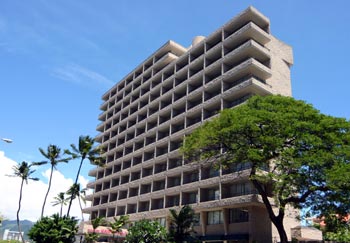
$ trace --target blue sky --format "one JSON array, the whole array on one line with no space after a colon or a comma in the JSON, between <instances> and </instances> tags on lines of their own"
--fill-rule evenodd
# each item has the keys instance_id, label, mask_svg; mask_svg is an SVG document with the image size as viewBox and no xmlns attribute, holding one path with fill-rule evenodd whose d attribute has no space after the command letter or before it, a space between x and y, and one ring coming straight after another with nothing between
<instances>
[{"instance_id":1,"label":"blue sky","mask_svg":"<svg viewBox=\"0 0 350 243\"><path fill-rule=\"evenodd\" d=\"M66 149L71 143L76 143L81 134L97 135L95 129L99 122L97 119L103 93L127 74L168 40L171 39L185 46L189 46L195 35L208 35L251 4L271 19L271 33L294 48L294 65L292 69L292 85L294 97L309 102L324 113L340 117L350 118L349 100L350 80L348 76L350 50L349 46L350 32L350 16L347 12L350 8L350 0L329 1L303 0L238 1L218 0L152 0L148 1L122 0L91 1L79 0L46 1L42 0L27 1L1 0L0 8L0 137L8 137L15 141L11 144L0 143L0 151L4 151L7 157L18 162L43 160L37 148L46 146L51 143ZM58 167L60 171L68 177L73 178L78 166L77 162ZM90 166L86 165L81 173L86 177ZM38 172L42 172L48 168L41 168Z\"/></svg>"}]
</instances>

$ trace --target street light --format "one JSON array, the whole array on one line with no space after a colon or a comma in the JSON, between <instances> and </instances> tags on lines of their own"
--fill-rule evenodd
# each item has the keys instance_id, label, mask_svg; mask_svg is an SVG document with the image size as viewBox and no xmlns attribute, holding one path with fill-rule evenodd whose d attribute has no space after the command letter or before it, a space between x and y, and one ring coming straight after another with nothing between
<instances>
[{"instance_id":1,"label":"street light","mask_svg":"<svg viewBox=\"0 0 350 243\"><path fill-rule=\"evenodd\" d=\"M0 139L7 143L11 143L14 141L12 139L6 138L2 138Z\"/></svg>"}]
</instances>

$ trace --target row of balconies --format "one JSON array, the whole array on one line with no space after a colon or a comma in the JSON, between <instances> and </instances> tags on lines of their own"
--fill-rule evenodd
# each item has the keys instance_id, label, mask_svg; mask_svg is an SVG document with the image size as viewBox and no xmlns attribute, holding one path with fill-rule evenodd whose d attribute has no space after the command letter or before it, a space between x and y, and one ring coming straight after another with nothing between
<instances>
[{"instance_id":1,"label":"row of balconies","mask_svg":"<svg viewBox=\"0 0 350 243\"><path fill-rule=\"evenodd\" d=\"M181 84L181 79L184 80L189 78L197 73L204 68L208 67L216 61L232 53L237 53L237 49L242 49L248 43L241 44L249 40L254 39L254 43L262 46L267 43L270 39L269 35L262 31L258 26L253 23L249 23L243 27L242 27L240 31L221 42L219 38L213 42L213 45L210 49L198 56L198 50L203 49L204 43L197 45L195 49L195 59L192 54L185 55L179 59L173 66L173 68L166 68L168 71L161 76L157 75L155 80L150 74L146 75L139 79L130 79L131 86L122 92L114 92L112 97L108 99L101 107L102 110L106 111L114 106L119 107L119 109L125 108L126 104L126 101L132 101L142 96L150 90L154 90L156 86L163 82L176 73L179 78ZM180 75L178 75L184 67L188 67L189 75L184 75L182 79ZM239 58L242 58L242 55L237 55L225 59L232 59L239 62ZM108 116L100 116L100 119L108 119ZM260 51L266 52L265 48L260 48ZM201 64L197 61L202 57ZM258 53L254 51L250 53ZM204 61L203 55L206 57ZM153 81L148 82L149 80Z\"/></svg>"},{"instance_id":2,"label":"row of balconies","mask_svg":"<svg viewBox=\"0 0 350 243\"><path fill-rule=\"evenodd\" d=\"M248 22L249 23L253 23L260 29L264 31L269 35L269 21L265 19L258 18L259 14L253 13L249 13L249 16L245 18L241 17L237 19L236 18L230 21L226 24L220 29L212 34L204 41L198 45L194 48L192 48L188 51L189 57L191 62L209 50L219 42L223 41L230 38L235 34L242 35L242 26L246 26ZM177 56L182 55L186 49L175 43L170 47L170 45L166 45L161 48L150 58L132 72L126 79L121 82L114 88L103 96L104 100L108 100L108 97L114 96L117 92L121 92L125 88L127 88L130 82L145 72L164 55L164 51L166 54L170 50ZM180 63L177 65L185 65Z\"/></svg>"},{"instance_id":3,"label":"row of balconies","mask_svg":"<svg viewBox=\"0 0 350 243\"><path fill-rule=\"evenodd\" d=\"M242 74L246 75L238 79L233 79L231 75L223 76L223 81L207 86L207 91L204 91L205 87L191 96L185 97L178 100L172 100L174 102L170 108L168 107L171 103L167 103L167 109L162 108L162 103L151 106L148 106L148 109L141 110L128 116L126 113L123 119L125 121L121 121L122 117L116 117L108 123L103 124L102 129L104 126L105 132L100 134L97 138L98 141L102 142L102 138L107 139L126 132L126 130L141 124L149 123L147 128L147 132L158 125L158 126L180 115L182 115L186 112L192 111L200 104L204 103L204 112L209 109L205 109L206 103L211 103L212 99L221 94L224 96L223 105L217 109L233 107L230 103L233 100L239 98L239 93L246 92L249 90L249 86L242 88L242 84L252 79L259 81L262 80L255 76L251 76L250 72L252 71L248 62L244 67L248 70ZM269 77L270 73L266 70L260 67L261 68L255 68L256 72L264 73L264 78ZM241 84L239 89L236 88L237 84ZM232 94L232 90L236 91L236 95ZM176 98L176 92L172 95ZM110 133L109 137L104 137L109 133ZM227 93L231 95L228 96L224 95ZM254 61L247 60L253 63Z\"/></svg>"},{"instance_id":4,"label":"row of balconies","mask_svg":"<svg viewBox=\"0 0 350 243\"><path fill-rule=\"evenodd\" d=\"M157 158L157 160L151 160L146 157L146 158L147 163L141 163L142 157L138 157L136 156L129 160L120 161L108 165L108 167L98 167L94 170L91 170L91 172L95 172L93 176L91 173L88 175L96 177L96 181L110 176L117 176L117 173L127 174L130 172L134 172L142 169L142 177L159 173L176 168L183 165L183 161L182 157L177 154L172 152L170 157L166 156L162 156ZM152 154L146 152L146 156L150 158L152 157Z\"/></svg>"},{"instance_id":5,"label":"row of balconies","mask_svg":"<svg viewBox=\"0 0 350 243\"><path fill-rule=\"evenodd\" d=\"M195 218L198 220L194 224L197 234L199 229L199 231L203 230L198 226L205 225L209 227L212 225L229 224L245 223L249 222L255 213L252 211L252 207L245 207L243 208L227 208L219 210L211 211L202 211L195 214ZM101 209L92 213L91 219L95 219L97 217L113 217L116 213L116 208L109 208L107 209ZM121 207L117 208L117 214L122 215L125 210L128 214L132 214L133 212L137 211L137 205L129 204L126 211L125 207ZM158 221L162 226L167 227L167 221L166 217L159 217L157 218L152 218L152 220ZM242 226L248 231L249 227L248 225L241 225L238 232L242 233ZM145 204L142 208L146 208L150 205ZM233 229L232 232L236 232ZM216 232L218 229L216 227ZM141 212L148 211L146 210ZM224 231L221 232L224 233Z\"/></svg>"},{"instance_id":6,"label":"row of balconies","mask_svg":"<svg viewBox=\"0 0 350 243\"><path fill-rule=\"evenodd\" d=\"M189 99L181 106L172 106L166 112L154 114L158 111L150 106L148 112L140 113L136 116L130 117L127 121L118 123L116 119L116 125L107 134L102 137L102 142L113 140L112 144L116 144L120 146L126 142L131 140L140 135L164 124L175 121L172 119L187 115L184 121L182 128L178 130L178 124L172 124L168 130L167 135L173 134L186 127L189 127L200 121L204 121L216 114L223 108L229 108L236 104L240 104L241 97L237 98L231 97L223 98L221 105L220 100L211 100L222 92L218 87L213 87L212 91L203 93L203 97L199 96ZM198 116L194 117L193 114L193 109L210 100L210 107L204 106ZM250 78L248 77L243 80L239 80L235 83L241 83ZM191 111L191 114L185 114L186 111ZM160 134L160 139L165 137ZM111 127L107 126L108 130ZM224 92L227 91L225 87Z\"/></svg>"},{"instance_id":7,"label":"row of balconies","mask_svg":"<svg viewBox=\"0 0 350 243\"><path fill-rule=\"evenodd\" d=\"M147 60L140 65L124 79L103 95L103 100L107 101L111 97L115 96L117 93L122 94L123 92L130 93L130 90L135 90L135 83L133 83L133 80L138 79L143 82L147 82L146 76L154 76L167 65L175 59L180 56L184 54L187 50L187 49L172 41L168 41L165 45L152 56ZM120 96L117 97L120 99Z\"/></svg>"},{"instance_id":8,"label":"row of balconies","mask_svg":"<svg viewBox=\"0 0 350 243\"><path fill-rule=\"evenodd\" d=\"M206 101L215 96L220 94L241 83L248 80L251 76L264 83L264 78L269 76L258 77L252 74L242 75L235 77L225 78L225 80L221 82L217 82L209 87L205 87L199 80L193 80L196 82L189 82L179 90L176 90L168 95L162 96L157 102L153 102L154 100L152 94L149 101L146 96L128 109L124 109L123 112L118 111L118 112L112 111L108 113L108 118L113 118L106 122L102 123L98 128L100 131L107 130L114 125L120 123L124 128L133 126L136 122L140 122L149 117L157 113L166 113L168 109L164 109L171 104L178 103L180 110L174 110L174 114L171 116L176 116L182 112L190 110L194 106ZM221 76L220 69L215 69L220 73L214 74L211 76L207 75L204 77L210 77L210 80ZM197 92L196 95L190 95L190 93L200 88L200 92ZM182 103L177 101L182 100Z\"/></svg>"},{"instance_id":9,"label":"row of balconies","mask_svg":"<svg viewBox=\"0 0 350 243\"><path fill-rule=\"evenodd\" d=\"M106 164L112 162L121 158L130 160L137 155L143 159L137 161L143 162L163 155L176 150L181 147L183 136L185 134L192 130L201 123L214 116L223 108L230 108L244 102L246 100L252 95L248 94L232 100L229 98L218 99L208 104L207 108L201 108L194 110L190 113L184 113L175 120L170 118L168 119L163 116L158 117L158 120L150 120L145 124L139 124L133 129L128 130L122 135L116 135L112 138L105 138L109 142L105 145L107 150L106 156L107 158ZM147 137L144 136L147 131Z\"/></svg>"},{"instance_id":10,"label":"row of balconies","mask_svg":"<svg viewBox=\"0 0 350 243\"><path fill-rule=\"evenodd\" d=\"M112 123L116 125L106 124L106 132L100 134L97 140L102 141L110 141L114 139L120 139L119 142L124 139L124 143L138 136L142 135L146 132L148 133L156 127L163 126L165 127L170 125L169 123L184 116L187 116L184 126L188 127L196 123L196 119L203 121L218 113L222 108L230 108L236 104L239 104L243 97L248 94L250 87L241 88L235 91L238 95L236 96L232 95L232 91L235 88L225 89L230 86L223 87L222 100L217 100L218 95L221 93L221 88L216 86L211 86L213 89L209 92L197 93L197 96L190 97L187 100L183 99L181 103L179 102L172 104L170 108L159 113L157 107L150 107L143 112L141 111L133 116L131 116L124 122L118 122L118 118ZM251 79L257 79L255 77L247 76L243 79L235 81L241 84L247 82L251 82ZM193 117L194 112L198 107L202 110L196 118ZM178 125L174 124L175 131L170 134L177 132L176 126ZM216 103L215 107L212 106ZM249 85L255 85L254 83ZM224 94L230 94L229 96Z\"/></svg>"},{"instance_id":11,"label":"row of balconies","mask_svg":"<svg viewBox=\"0 0 350 243\"><path fill-rule=\"evenodd\" d=\"M176 152L181 145L182 139L184 134L189 132L199 125L199 123L204 121L217 113L222 107L227 108L237 105L245 101L251 95L246 95L240 98L232 100L233 101L227 100L223 107L219 100L212 102L207 105L207 109L202 109L195 111L183 120L179 119L170 121L167 123L174 122L170 126L164 123L161 125L156 126L156 129L152 131L148 131L149 136L145 137L140 136L139 140L133 136L143 135L146 128L144 127L140 127L133 131L132 131L116 141L111 140L109 150L106 154L107 169L109 168L108 163L114 163L122 159L125 161L130 161L130 166L134 166L140 163L161 157L169 153ZM102 170L97 168L91 171L90 176L95 176L97 171L98 170ZM263 87L264 92L266 87ZM124 166L124 169L129 168Z\"/></svg>"},{"instance_id":12,"label":"row of balconies","mask_svg":"<svg viewBox=\"0 0 350 243\"><path fill-rule=\"evenodd\" d=\"M101 194L107 195L110 192L124 191L127 192L129 188L129 193L123 194L120 199L144 194L178 186L187 187L191 188L191 183L198 182L201 186L206 185L205 181L208 179L223 176L221 180L226 182L236 180L239 178L245 177L249 171L250 163L244 163L236 164L221 170L216 170L211 166L193 170L189 165L187 170L175 170L171 173L170 171L180 165L179 161L174 160L172 163L173 168L168 167L168 171L166 174L167 166L165 163L156 164L149 167L146 167L139 170L130 172L126 174L125 171L118 172L112 175L106 175L95 181L88 184L88 187L94 189L94 195ZM230 174L245 170L247 173L240 172L240 174L232 177ZM137 188L137 193L135 194L134 188ZM91 199L91 194L86 198Z\"/></svg>"},{"instance_id":13,"label":"row of balconies","mask_svg":"<svg viewBox=\"0 0 350 243\"><path fill-rule=\"evenodd\" d=\"M199 177L199 173L198 169L197 171L184 172L182 178L180 174L173 176L169 176L165 179L157 181L155 180L151 191L151 187L147 190L142 190L143 186L146 188L152 184L151 182L141 186L140 194L148 193L149 192L172 187L197 181L199 181L199 178L202 180L214 177L219 175L219 171L214 170L211 168L203 168L201 171L201 177ZM166 163L160 163L150 167L142 168L142 170L131 172L128 174L117 176L113 176L113 178L100 184L97 182L94 188L96 193L103 190L107 190L131 182L136 181L142 178L145 178L149 176L156 175L167 170ZM173 169L177 166L175 163ZM173 168L168 167L170 171ZM158 186L162 184L164 186Z\"/></svg>"},{"instance_id":14,"label":"row of balconies","mask_svg":"<svg viewBox=\"0 0 350 243\"><path fill-rule=\"evenodd\" d=\"M100 120L105 121L112 117L113 115L126 108L130 105L129 112L133 113L134 110L142 108L143 104L147 104L159 97L163 97L168 91L182 83L186 80L195 76L197 80L201 80L205 83L198 83L198 87L213 80L214 78L231 69L248 58L254 58L269 67L269 55L268 50L261 46L256 42L252 40L248 40L248 41L232 51L228 52L222 59L219 48L216 53L209 53L207 58L202 58L201 62L197 62L195 66L187 69L187 72L183 72L179 71L176 75L176 78L169 78L167 74L167 79L162 83L161 77L138 88L131 96L123 98L123 94L118 94L119 99L116 98L109 101L109 111L101 114L99 118ZM211 72L212 68L211 68L221 63L222 68L215 68L216 74ZM188 92L187 90L187 95L197 87L192 88L190 87ZM209 71L204 72L204 78L201 77L204 69ZM134 102L141 99L138 104ZM134 83L139 84L136 79ZM120 103L116 101L120 99ZM227 50L226 48L224 54Z\"/></svg>"},{"instance_id":15,"label":"row of balconies","mask_svg":"<svg viewBox=\"0 0 350 243\"><path fill-rule=\"evenodd\" d=\"M146 198L142 200L138 200L136 192L132 191L136 189L131 190L135 195L127 199L127 191L121 191L118 198L118 192L112 192L108 195L104 195L93 199L92 206L89 210L92 210L97 207L100 208L117 209L116 215L122 215L162 209L165 208L184 205L201 203L235 197L253 194L258 194L250 182L246 180L246 182L222 184L211 185L210 187L202 188L194 188L191 190L179 192L178 190L175 194L162 195L157 197ZM114 215L108 215L108 217L116 216ZM112 214L113 209L109 214Z\"/></svg>"},{"instance_id":16,"label":"row of balconies","mask_svg":"<svg viewBox=\"0 0 350 243\"><path fill-rule=\"evenodd\" d=\"M269 35L269 21L265 18L257 17L260 15L249 11L248 16L243 17L243 15L230 21L226 24L223 27L206 38L205 42L200 43L203 48L194 48L190 49L188 53L190 57L190 61L194 60L205 52L209 50L219 42L229 38L237 33L241 34L242 31L238 31L248 23L254 23L260 29L264 31ZM118 91L120 91L124 88L125 84L128 85L128 80L133 79L137 77L151 66L152 66L152 59L144 62L143 66L136 68L134 72L126 79L125 83L123 82L118 85ZM163 47L154 54L155 62L163 55L164 49L168 49L167 45L165 48ZM178 56L184 52L176 52L172 51ZM110 94L113 96L113 89ZM180 50L184 50L183 46ZM177 48L180 45L176 44Z\"/></svg>"}]
</instances>

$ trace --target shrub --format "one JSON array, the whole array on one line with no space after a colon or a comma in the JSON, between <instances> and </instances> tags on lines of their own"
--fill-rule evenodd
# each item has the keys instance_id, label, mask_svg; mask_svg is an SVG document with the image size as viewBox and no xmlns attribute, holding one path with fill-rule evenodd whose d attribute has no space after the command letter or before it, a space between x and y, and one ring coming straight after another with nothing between
<instances>
[{"instance_id":1,"label":"shrub","mask_svg":"<svg viewBox=\"0 0 350 243\"><path fill-rule=\"evenodd\" d=\"M35 223L28 233L29 238L37 243L73 243L75 240L75 235L78 231L77 220L73 217L69 217L65 216L61 217L57 214L55 214L50 217L44 217Z\"/></svg>"}]
</instances>

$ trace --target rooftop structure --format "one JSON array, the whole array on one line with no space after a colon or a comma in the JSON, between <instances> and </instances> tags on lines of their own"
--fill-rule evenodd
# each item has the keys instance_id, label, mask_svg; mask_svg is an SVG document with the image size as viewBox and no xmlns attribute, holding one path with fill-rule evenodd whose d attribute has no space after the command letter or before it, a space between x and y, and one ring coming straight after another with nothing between
<instances>
[{"instance_id":1,"label":"rooftop structure","mask_svg":"<svg viewBox=\"0 0 350 243\"><path fill-rule=\"evenodd\" d=\"M100 123L97 128L100 133L96 139L105 149L106 164L104 168L95 168L88 173L96 179L87 186L95 191L86 198L93 203L85 210L92 218L118 216L128 214L132 222L144 218L154 219L166 225L169 208L190 204L198 214L199 222L195 229L205 242L251 242L255 240L262 242L270 242L279 235L269 219L262 201L248 178L250 165L246 162L228 169L215 170L210 164L187 163L179 151L184 137L206 121L216 116L221 110L239 105L253 95L281 94L291 97L290 67L293 63L292 48L270 34L270 20L254 8L249 7L207 37L196 37L190 47L186 48L172 41L167 42L107 92L103 96L102 112L99 116ZM299 224L294 218L296 212L291 210L284 221L287 227L293 228Z\"/></svg>"}]
</instances>

